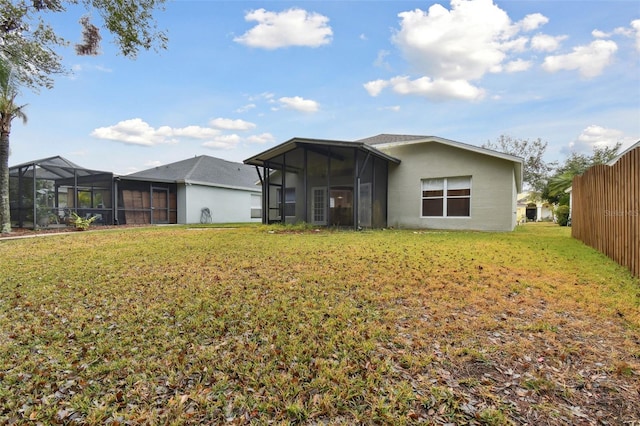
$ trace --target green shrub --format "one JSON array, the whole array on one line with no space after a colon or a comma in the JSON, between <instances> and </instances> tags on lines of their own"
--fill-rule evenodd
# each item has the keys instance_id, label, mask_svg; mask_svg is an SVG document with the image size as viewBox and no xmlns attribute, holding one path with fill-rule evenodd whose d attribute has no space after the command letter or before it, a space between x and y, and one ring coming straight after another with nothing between
<instances>
[{"instance_id":1,"label":"green shrub","mask_svg":"<svg viewBox=\"0 0 640 426\"><path fill-rule=\"evenodd\" d=\"M560 226L567 226L569 219L569 215L570 211L569 206L565 205L559 205L555 211L557 222Z\"/></svg>"},{"instance_id":2,"label":"green shrub","mask_svg":"<svg viewBox=\"0 0 640 426\"><path fill-rule=\"evenodd\" d=\"M71 222L75 227L77 230L81 230L83 231L89 229L90 225L99 217L97 216L93 216L89 218L85 218L81 217L74 212L72 212L71 215Z\"/></svg>"}]
</instances>

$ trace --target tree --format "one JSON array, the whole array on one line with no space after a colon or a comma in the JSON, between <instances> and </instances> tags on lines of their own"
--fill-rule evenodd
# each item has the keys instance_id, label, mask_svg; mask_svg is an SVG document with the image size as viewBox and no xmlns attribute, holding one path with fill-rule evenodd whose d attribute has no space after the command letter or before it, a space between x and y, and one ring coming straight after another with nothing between
<instances>
[{"instance_id":1,"label":"tree","mask_svg":"<svg viewBox=\"0 0 640 426\"><path fill-rule=\"evenodd\" d=\"M26 124L27 118L24 112L24 105L20 106L16 105L15 100L18 94L18 91L11 66L0 58L0 163L0 233L9 233L11 230L9 196L9 167L8 163L9 151L9 140L11 129L11 122L16 118L20 119Z\"/></svg>"},{"instance_id":2,"label":"tree","mask_svg":"<svg viewBox=\"0 0 640 426\"><path fill-rule=\"evenodd\" d=\"M103 0L0 0L0 56L14 65L17 80L21 86L37 89L43 87L50 88L53 84L53 76L67 72L56 49L68 45L68 41L57 35L52 27L43 19L51 13L66 13L66 5L81 4L90 13L80 19L83 41L76 46L76 53L84 55L94 55L98 53L101 38L99 28L92 23L90 17L93 12L99 15L103 27L112 34L121 54L126 57L135 58L140 50L166 48L167 35L156 28L153 11L163 8L165 0L147 0L125 1Z\"/></svg>"},{"instance_id":3,"label":"tree","mask_svg":"<svg viewBox=\"0 0 640 426\"><path fill-rule=\"evenodd\" d=\"M569 203L569 198L564 192L571 186L574 177L582 174L590 167L601 164L605 164L614 159L618 154L621 145L618 141L617 145L611 146L594 147L591 155L586 155L581 153L573 152L568 157L563 165L557 168L555 173L548 181L547 185L542 189L542 198L554 204L564 205Z\"/></svg>"},{"instance_id":4,"label":"tree","mask_svg":"<svg viewBox=\"0 0 640 426\"><path fill-rule=\"evenodd\" d=\"M82 29L82 43L76 45L76 53L80 55L98 55L101 38L100 28L91 22L93 12L99 16L103 28L114 36L114 41L123 56L135 59L140 50L166 48L167 38L165 32L157 29L153 14L158 9L162 10L165 0L0 0L0 64L2 68L2 134L2 143L0 147L0 198L0 227L3 233L10 231L8 165L10 125L14 118L26 118L22 109L14 103L20 86L35 90L53 87L54 75L68 73L62 62L62 58L55 50L70 44L67 40L57 35L52 26L44 20L53 13L65 13L67 5L82 5L89 14L79 18Z\"/></svg>"},{"instance_id":5,"label":"tree","mask_svg":"<svg viewBox=\"0 0 640 426\"><path fill-rule=\"evenodd\" d=\"M494 142L489 141L481 146L485 148L501 152L520 157L524 159L523 176L523 181L528 185L530 190L537 193L541 192L545 186L547 177L553 169L553 164L546 163L543 159L547 146L547 142L543 142L540 138L533 140L523 139L519 139L506 135L502 135Z\"/></svg>"}]
</instances>

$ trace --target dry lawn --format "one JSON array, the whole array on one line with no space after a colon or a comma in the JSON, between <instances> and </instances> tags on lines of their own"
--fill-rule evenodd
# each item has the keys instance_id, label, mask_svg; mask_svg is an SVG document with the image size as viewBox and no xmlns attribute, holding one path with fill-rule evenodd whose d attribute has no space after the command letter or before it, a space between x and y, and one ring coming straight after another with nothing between
<instances>
[{"instance_id":1,"label":"dry lawn","mask_svg":"<svg viewBox=\"0 0 640 426\"><path fill-rule=\"evenodd\" d=\"M550 225L526 225L511 233L444 232L397 230L349 232L256 226L233 229L171 227L98 231L0 242L0 424L155 424L414 424L499 425L508 424L555 425L640 424L640 284L626 270L570 237L568 229Z\"/></svg>"}]
</instances>

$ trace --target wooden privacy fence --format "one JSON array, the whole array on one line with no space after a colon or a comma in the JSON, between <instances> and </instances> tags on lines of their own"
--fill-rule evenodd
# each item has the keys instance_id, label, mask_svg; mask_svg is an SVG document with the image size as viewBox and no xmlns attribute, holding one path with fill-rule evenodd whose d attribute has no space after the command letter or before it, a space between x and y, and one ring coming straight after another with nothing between
<instances>
[{"instance_id":1,"label":"wooden privacy fence","mask_svg":"<svg viewBox=\"0 0 640 426\"><path fill-rule=\"evenodd\" d=\"M634 276L640 277L640 147L636 147L625 154L613 165L599 165L591 167L583 175L574 177L572 189L572 236L603 253L620 264L629 268Z\"/></svg>"}]
</instances>

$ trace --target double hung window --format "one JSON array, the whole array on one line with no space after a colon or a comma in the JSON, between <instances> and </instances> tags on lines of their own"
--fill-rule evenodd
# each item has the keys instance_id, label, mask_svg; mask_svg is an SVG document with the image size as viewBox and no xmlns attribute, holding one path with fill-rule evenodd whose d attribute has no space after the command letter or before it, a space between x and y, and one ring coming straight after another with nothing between
<instances>
[{"instance_id":1,"label":"double hung window","mask_svg":"<svg viewBox=\"0 0 640 426\"><path fill-rule=\"evenodd\" d=\"M421 213L423 217L470 217L471 185L471 176L464 177L454 177L430 179L422 179L422 200Z\"/></svg>"}]
</instances>

